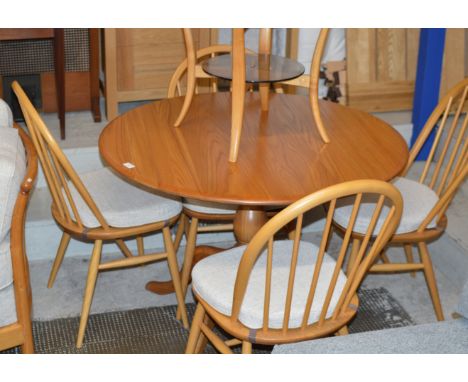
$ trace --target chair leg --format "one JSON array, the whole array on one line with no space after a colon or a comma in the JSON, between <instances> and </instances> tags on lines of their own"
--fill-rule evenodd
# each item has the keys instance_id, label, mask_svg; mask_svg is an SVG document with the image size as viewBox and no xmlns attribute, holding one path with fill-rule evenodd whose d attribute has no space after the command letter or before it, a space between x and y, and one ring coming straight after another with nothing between
<instances>
[{"instance_id":1,"label":"chair leg","mask_svg":"<svg viewBox=\"0 0 468 382\"><path fill-rule=\"evenodd\" d=\"M177 260L173 245L170 229L167 226L163 228L163 234L164 242L167 254L167 258L168 264L172 279L179 307L177 308L181 310L182 320L183 326L188 329L189 327L187 313L186 309L184 296L182 290L182 288Z\"/></svg>"},{"instance_id":2,"label":"chair leg","mask_svg":"<svg viewBox=\"0 0 468 382\"><path fill-rule=\"evenodd\" d=\"M252 352L252 344L250 342L246 341L242 341L242 354L251 354Z\"/></svg>"},{"instance_id":3,"label":"chair leg","mask_svg":"<svg viewBox=\"0 0 468 382\"><path fill-rule=\"evenodd\" d=\"M128 247L122 239L116 239L115 242L124 255L125 256L128 258L132 258L133 256L132 252L130 251Z\"/></svg>"},{"instance_id":4,"label":"chair leg","mask_svg":"<svg viewBox=\"0 0 468 382\"><path fill-rule=\"evenodd\" d=\"M412 245L410 244L404 244L404 249L407 261L410 264L414 263L414 259L412 249ZM416 277L416 273L415 271L411 271L410 273L411 277L415 278Z\"/></svg>"},{"instance_id":5,"label":"chair leg","mask_svg":"<svg viewBox=\"0 0 468 382\"><path fill-rule=\"evenodd\" d=\"M137 246L137 250L138 256L144 256L144 241L142 236L137 236L136 238Z\"/></svg>"},{"instance_id":6,"label":"chair leg","mask_svg":"<svg viewBox=\"0 0 468 382\"><path fill-rule=\"evenodd\" d=\"M185 221L187 218L186 216L183 212L180 216L177 230L174 241L174 249L177 254L185 229Z\"/></svg>"},{"instance_id":7,"label":"chair leg","mask_svg":"<svg viewBox=\"0 0 468 382\"><path fill-rule=\"evenodd\" d=\"M192 266L196 243L198 227L198 218L192 218L190 224L184 258L184 262L182 272L182 284L184 295L186 293L189 281Z\"/></svg>"},{"instance_id":8,"label":"chair leg","mask_svg":"<svg viewBox=\"0 0 468 382\"><path fill-rule=\"evenodd\" d=\"M352 243L351 252L348 262L346 270L346 273L348 276L356 259L357 255L359 251L361 241L357 238L354 238Z\"/></svg>"},{"instance_id":9,"label":"chair leg","mask_svg":"<svg viewBox=\"0 0 468 382\"><path fill-rule=\"evenodd\" d=\"M205 310L202 305L198 302L196 309L194 317L192 323L186 347L185 354L194 354L196 349L199 338L201 334L201 325L204 319L205 314Z\"/></svg>"},{"instance_id":10,"label":"chair leg","mask_svg":"<svg viewBox=\"0 0 468 382\"><path fill-rule=\"evenodd\" d=\"M387 250L383 249L380 255L380 258L384 264L389 264L391 263L386 253L386 251Z\"/></svg>"},{"instance_id":11,"label":"chair leg","mask_svg":"<svg viewBox=\"0 0 468 382\"><path fill-rule=\"evenodd\" d=\"M340 336L348 335L349 333L348 326L346 325L344 326L337 331L335 335Z\"/></svg>"},{"instance_id":12,"label":"chair leg","mask_svg":"<svg viewBox=\"0 0 468 382\"><path fill-rule=\"evenodd\" d=\"M436 281L432 263L427 247L426 243L422 242L418 242L418 246L422 262L424 266L424 273L433 304L436 316L438 321L443 321L444 317L439 295Z\"/></svg>"},{"instance_id":13,"label":"chair leg","mask_svg":"<svg viewBox=\"0 0 468 382\"><path fill-rule=\"evenodd\" d=\"M62 236L57 252L51 271L48 282L47 286L48 288L52 288L56 278L56 276L61 265L67 248L71 237L68 233L64 232L63 232Z\"/></svg>"},{"instance_id":14,"label":"chair leg","mask_svg":"<svg viewBox=\"0 0 468 382\"><path fill-rule=\"evenodd\" d=\"M32 338L27 340L29 341L28 342L24 342L21 346L20 344L21 354L34 354L34 348Z\"/></svg>"},{"instance_id":15,"label":"chair leg","mask_svg":"<svg viewBox=\"0 0 468 382\"><path fill-rule=\"evenodd\" d=\"M23 323L24 327L23 334L24 332L24 342L21 346L21 350L22 354L33 354L34 352L34 344L32 332L32 324L30 318Z\"/></svg>"},{"instance_id":16,"label":"chair leg","mask_svg":"<svg viewBox=\"0 0 468 382\"><path fill-rule=\"evenodd\" d=\"M185 220L184 221L184 232L186 236L186 238L188 238L189 232L190 227L191 219L190 219L186 216Z\"/></svg>"},{"instance_id":17,"label":"chair leg","mask_svg":"<svg viewBox=\"0 0 468 382\"><path fill-rule=\"evenodd\" d=\"M196 354L200 354L203 353L203 352L206 347L208 342L208 338L206 337L202 331L201 331L196 344L195 351ZM214 325L214 321L210 318L208 314L205 314L204 320L203 321L206 326L210 329L213 329Z\"/></svg>"},{"instance_id":18,"label":"chair leg","mask_svg":"<svg viewBox=\"0 0 468 382\"><path fill-rule=\"evenodd\" d=\"M76 344L77 348L81 348L83 343L84 336L88 318L93 296L96 282L101 255L102 245L102 240L97 240L94 245L94 246L89 266L88 274L85 291L83 302L81 315L79 329Z\"/></svg>"},{"instance_id":19,"label":"chair leg","mask_svg":"<svg viewBox=\"0 0 468 382\"><path fill-rule=\"evenodd\" d=\"M198 225L198 218L192 218L189 227L187 235L187 242L185 252L181 278L182 290L184 298L185 299L189 282L192 267L197 235ZM176 319L180 319L180 310L178 307L176 315Z\"/></svg>"}]
</instances>

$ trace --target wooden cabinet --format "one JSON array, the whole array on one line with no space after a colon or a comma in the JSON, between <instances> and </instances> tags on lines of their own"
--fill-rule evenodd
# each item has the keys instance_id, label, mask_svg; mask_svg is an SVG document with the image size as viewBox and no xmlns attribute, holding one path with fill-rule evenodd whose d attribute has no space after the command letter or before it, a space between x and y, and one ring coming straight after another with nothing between
<instances>
[{"instance_id":1,"label":"wooden cabinet","mask_svg":"<svg viewBox=\"0 0 468 382\"><path fill-rule=\"evenodd\" d=\"M346 30L347 60L347 105L367 111L412 110L419 43L419 29L359 29L351 28ZM446 34L446 40L440 93L444 94L455 84L468 74L468 63L467 54L468 34L466 29L454 29L448 28Z\"/></svg>"},{"instance_id":2,"label":"wooden cabinet","mask_svg":"<svg viewBox=\"0 0 468 382\"><path fill-rule=\"evenodd\" d=\"M106 109L108 121L118 115L118 102L126 102L162 98L166 97L168 84L171 76L177 66L185 57L185 46L181 29L171 28L163 29L104 29L104 61L105 83ZM193 29L194 38L197 49L210 45L216 36L216 30L205 28Z\"/></svg>"},{"instance_id":3,"label":"wooden cabinet","mask_svg":"<svg viewBox=\"0 0 468 382\"><path fill-rule=\"evenodd\" d=\"M382 111L411 109L412 107L419 40L419 29L358 29L352 28L346 30L347 61L347 105L368 111Z\"/></svg>"},{"instance_id":4,"label":"wooden cabinet","mask_svg":"<svg viewBox=\"0 0 468 382\"><path fill-rule=\"evenodd\" d=\"M419 29L390 28L366 29L351 28L346 30L347 62L347 78L346 101L349 106L368 111L412 110L419 41ZM104 29L104 62L106 106L108 121L118 115L118 102L124 102L162 98L166 97L168 82L175 68L185 56L184 42L181 29L174 28L164 29ZM441 88L440 93L444 94L449 88L468 74L468 34L466 29L447 29ZM217 42L217 29L200 28L193 31L197 49ZM288 35L288 54L295 57L294 46L297 51L297 38L294 34Z\"/></svg>"}]
</instances>

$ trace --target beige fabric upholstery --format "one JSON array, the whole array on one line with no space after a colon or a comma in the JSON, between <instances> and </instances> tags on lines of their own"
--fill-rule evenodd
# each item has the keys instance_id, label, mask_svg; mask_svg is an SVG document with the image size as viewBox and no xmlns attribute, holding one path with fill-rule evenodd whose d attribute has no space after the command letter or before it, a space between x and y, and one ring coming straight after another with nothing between
<instances>
[{"instance_id":1,"label":"beige fabric upholstery","mask_svg":"<svg viewBox=\"0 0 468 382\"><path fill-rule=\"evenodd\" d=\"M230 315L232 307L234 286L239 263L246 246L240 246L209 257L197 263L192 272L193 287L194 291L216 310L225 315ZM293 241L286 240L274 242L271 300L270 307L270 320L269 327L274 328L281 328L283 319ZM293 328L300 326L303 315L318 251L318 247L311 243L301 241L300 245L289 327ZM252 271L240 314L239 319L246 326L253 329L261 328L263 321L263 308L266 267L266 250L259 257ZM332 274L336 263L333 258L325 254L323 267L321 271L313 304L311 308L309 323L317 321L321 310ZM335 290L326 316L331 315L346 281L346 276L340 271Z\"/></svg>"},{"instance_id":2,"label":"beige fabric upholstery","mask_svg":"<svg viewBox=\"0 0 468 382\"><path fill-rule=\"evenodd\" d=\"M223 204L196 200L197 199L185 199L183 206L188 209L192 211L200 213L225 215L234 214L236 211L236 205Z\"/></svg>"},{"instance_id":3,"label":"beige fabric upholstery","mask_svg":"<svg viewBox=\"0 0 468 382\"><path fill-rule=\"evenodd\" d=\"M24 177L26 165L25 160L25 154L23 145L16 129L11 128L7 129L0 129L0 289L4 288L11 284L12 278L11 261L9 247L9 237L13 210L20 187L21 182Z\"/></svg>"},{"instance_id":4,"label":"beige fabric upholstery","mask_svg":"<svg viewBox=\"0 0 468 382\"><path fill-rule=\"evenodd\" d=\"M11 259L10 244L10 240L9 235L0 243L0 291L5 288L11 285L13 281L12 264ZM2 302L0 300L0 307L2 306Z\"/></svg>"},{"instance_id":5,"label":"beige fabric upholstery","mask_svg":"<svg viewBox=\"0 0 468 382\"><path fill-rule=\"evenodd\" d=\"M13 125L13 118L11 110L8 105L4 100L0 99L0 128L11 128Z\"/></svg>"},{"instance_id":6,"label":"beige fabric upholstery","mask_svg":"<svg viewBox=\"0 0 468 382\"><path fill-rule=\"evenodd\" d=\"M106 167L105 168L79 175L103 215L106 219L108 224L114 227L129 227L164 221L176 216L181 212L182 206L181 202L175 198L164 197L141 189L123 180ZM84 225L88 227L98 227L100 224L90 210L73 186L71 186L71 191Z\"/></svg>"},{"instance_id":7,"label":"beige fabric upholstery","mask_svg":"<svg viewBox=\"0 0 468 382\"><path fill-rule=\"evenodd\" d=\"M397 189L401 192L403 199L403 213L398 227L395 233L400 234L415 231L423 221L439 199L435 192L427 186L416 181L401 177L397 177L392 182ZM377 198L367 195L360 207L356 223L353 230L358 233L365 234L375 207ZM337 223L343 227L347 227L353 207L354 198L342 198L337 203L337 207L334 218ZM379 232L388 211L388 207L384 206L374 233ZM428 228L433 228L437 225L433 220L428 226Z\"/></svg>"},{"instance_id":8,"label":"beige fabric upholstery","mask_svg":"<svg viewBox=\"0 0 468 382\"><path fill-rule=\"evenodd\" d=\"M10 246L10 231L12 215L13 210L20 187L21 182L24 177L26 165L24 148L17 130L12 127L13 122L11 112L8 106L3 100L0 100L0 327L8 325L17 321L16 308L13 284L13 279Z\"/></svg>"},{"instance_id":9,"label":"beige fabric upholstery","mask_svg":"<svg viewBox=\"0 0 468 382\"><path fill-rule=\"evenodd\" d=\"M15 299L13 283L7 287L0 290L0 327L8 325L13 323L17 321L17 317Z\"/></svg>"},{"instance_id":10,"label":"beige fabric upholstery","mask_svg":"<svg viewBox=\"0 0 468 382\"><path fill-rule=\"evenodd\" d=\"M16 198L18 194L20 185L25 173L26 164L24 148L17 130L13 128L9 129L1 129L0 132L0 242L6 236L10 228L11 222L11 216Z\"/></svg>"}]
</instances>

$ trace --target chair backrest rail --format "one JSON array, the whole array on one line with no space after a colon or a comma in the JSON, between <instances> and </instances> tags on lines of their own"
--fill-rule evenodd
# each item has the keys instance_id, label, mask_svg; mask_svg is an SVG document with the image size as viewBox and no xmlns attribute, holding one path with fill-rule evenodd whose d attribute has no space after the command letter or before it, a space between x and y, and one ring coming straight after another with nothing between
<instances>
[{"instance_id":1,"label":"chair backrest rail","mask_svg":"<svg viewBox=\"0 0 468 382\"><path fill-rule=\"evenodd\" d=\"M438 178L439 173L443 163L456 128L458 124L459 118L467 95L468 87L465 87L462 97L459 102L458 106L449 131L445 140L445 143L441 153L440 154L440 158L434 171L431 183L430 182L429 187L434 188ZM440 194L441 191L444 186L443 179L436 194ZM456 154L456 148L452 149L452 154ZM450 166L447 164L446 171L450 170Z\"/></svg>"},{"instance_id":2,"label":"chair backrest rail","mask_svg":"<svg viewBox=\"0 0 468 382\"><path fill-rule=\"evenodd\" d=\"M83 230L84 226L71 191L70 186L74 187L103 229L108 229L109 227L104 217L81 180L51 134L40 116L31 103L29 99L17 82L14 82L12 86L14 91L17 96L35 147L37 151L52 198L53 202L53 206L58 213L60 218L64 219L67 224L77 225L78 229Z\"/></svg>"},{"instance_id":3,"label":"chair backrest rail","mask_svg":"<svg viewBox=\"0 0 468 382\"><path fill-rule=\"evenodd\" d=\"M362 193L358 193L355 198L353 207L348 224L336 263L324 303L320 314L319 319L318 325L320 326L324 323L329 307L336 285L338 278L340 272L349 246L349 242L353 231L354 226L356 222L361 202L363 197Z\"/></svg>"},{"instance_id":4,"label":"chair backrest rail","mask_svg":"<svg viewBox=\"0 0 468 382\"><path fill-rule=\"evenodd\" d=\"M269 321L269 315L271 295L271 284L272 272L273 250L273 236L268 240L267 253L266 275L265 284L264 310L263 321L263 329L267 329Z\"/></svg>"},{"instance_id":5,"label":"chair backrest rail","mask_svg":"<svg viewBox=\"0 0 468 382\"><path fill-rule=\"evenodd\" d=\"M350 305L367 270L396 229L401 216L402 206L402 197L394 186L384 182L363 180L331 187L304 198L288 207L265 224L247 246L239 264L234 290L232 310L230 318L234 325L239 322L239 317L251 273L261 253L266 257L266 264L262 262L261 266L266 268L264 288L260 293L263 299L262 336L266 335L272 330L275 336L289 336L291 330L311 330L311 326L326 330L350 315L356 308ZM353 201L351 213L342 244L336 250L337 254L335 262L331 263L324 258L331 255L326 252L331 227L337 206L337 199L351 196ZM301 232L305 212L320 205L327 205L327 216L320 242L311 254L302 252ZM377 196L365 233L350 268L348 275L344 278L343 268L349 252L347 250L360 208L368 194ZM277 256L288 256L278 277L282 277L284 300L274 302L281 305L281 317L271 310L273 295L273 284L277 288L276 274L273 270ZM296 230L292 241L277 247L273 240L275 236L284 226L290 226L294 220ZM303 288L297 298L303 299L305 307L297 313L296 288ZM306 264L311 261L310 276L301 264ZM319 296L321 305L316 310L314 302ZM310 322L311 312L318 315ZM289 254L284 253L280 248L288 248ZM274 313L276 323L270 322ZM296 323L291 327L293 316ZM314 256L310 260L306 256ZM317 292L320 284L320 294ZM332 312L328 314L332 305Z\"/></svg>"},{"instance_id":6,"label":"chair backrest rail","mask_svg":"<svg viewBox=\"0 0 468 382\"><path fill-rule=\"evenodd\" d=\"M437 224L441 221L457 190L464 180L465 175L459 175L465 173L468 160L468 141L467 137L468 123L468 77L454 86L442 99L431 114L411 150L407 164L401 175L406 176L424 145L432 133L435 135L419 178L420 183L425 184L435 192L439 198L438 202L434 206L418 228L416 232L422 232L426 230L428 225L435 219ZM451 126L446 127L447 123Z\"/></svg>"},{"instance_id":7,"label":"chair backrest rail","mask_svg":"<svg viewBox=\"0 0 468 382\"><path fill-rule=\"evenodd\" d=\"M439 195L443 192L444 188L448 182L456 176L458 172L458 164L461 163L466 156L467 144L466 146L467 141L466 138L464 144L459 154L459 149L462 143L465 136L466 130L468 123L468 112L465 116L463 123L453 148L444 172L442 176L442 179L436 193ZM458 153L458 158L456 162L454 161Z\"/></svg>"},{"instance_id":8,"label":"chair backrest rail","mask_svg":"<svg viewBox=\"0 0 468 382\"><path fill-rule=\"evenodd\" d=\"M444 113L442 120L440 124L429 154L426 160L424 169L421 175L420 182L422 183L426 181L426 176L428 175L430 167L432 162L438 145L442 135L442 133L445 127L446 123L451 107L453 99L450 98Z\"/></svg>"},{"instance_id":9,"label":"chair backrest rail","mask_svg":"<svg viewBox=\"0 0 468 382\"><path fill-rule=\"evenodd\" d=\"M355 276L359 266L363 261L364 255L372 237L384 204L385 198L383 195L381 195L374 209L368 228L364 237L357 252L356 258L352 260L354 260L354 264L352 264L347 280L343 288L343 290L335 309L332 315L332 319L336 319L339 313L344 301L345 297L348 293L351 287L351 283Z\"/></svg>"},{"instance_id":10,"label":"chair backrest rail","mask_svg":"<svg viewBox=\"0 0 468 382\"><path fill-rule=\"evenodd\" d=\"M323 232L315 266L306 302L304 316L301 325L302 329L306 327L309 319L311 309L314 299L319 276L322 265L323 260L327 246L327 242L330 237L330 233L333 221L333 218L336 206L336 198L330 202L328 208L327 217L325 225L325 228Z\"/></svg>"},{"instance_id":11,"label":"chair backrest rail","mask_svg":"<svg viewBox=\"0 0 468 382\"><path fill-rule=\"evenodd\" d=\"M283 331L287 331L290 315L294 286L297 262L299 251L300 239L301 235L303 218L303 214L300 214L297 219L296 229L295 232L293 246L293 250L291 259L290 270L288 280L287 294L286 299L284 312L283 323Z\"/></svg>"},{"instance_id":12,"label":"chair backrest rail","mask_svg":"<svg viewBox=\"0 0 468 382\"><path fill-rule=\"evenodd\" d=\"M310 71L310 96L309 98L314 119L322 139L326 143L330 142L327 131L323 123L320 112L319 102L319 79L321 66L321 62L327 39L329 32L329 28L322 28L319 35L315 48Z\"/></svg>"},{"instance_id":13,"label":"chair backrest rail","mask_svg":"<svg viewBox=\"0 0 468 382\"><path fill-rule=\"evenodd\" d=\"M180 125L188 111L195 91L196 80L195 76L196 56L194 43L192 34L190 29L184 27L183 31L184 39L186 47L187 61L187 89L182 108L178 117L174 125L176 127Z\"/></svg>"}]
</instances>

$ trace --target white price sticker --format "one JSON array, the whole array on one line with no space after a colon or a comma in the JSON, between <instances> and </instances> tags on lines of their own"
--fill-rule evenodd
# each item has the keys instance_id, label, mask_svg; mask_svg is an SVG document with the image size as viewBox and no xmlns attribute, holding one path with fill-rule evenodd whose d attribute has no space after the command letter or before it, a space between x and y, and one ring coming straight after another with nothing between
<instances>
[{"instance_id":1,"label":"white price sticker","mask_svg":"<svg viewBox=\"0 0 468 382\"><path fill-rule=\"evenodd\" d=\"M124 164L123 162L123 166L124 166L129 169L131 169L135 168L135 165L129 162L125 162Z\"/></svg>"}]
</instances>

